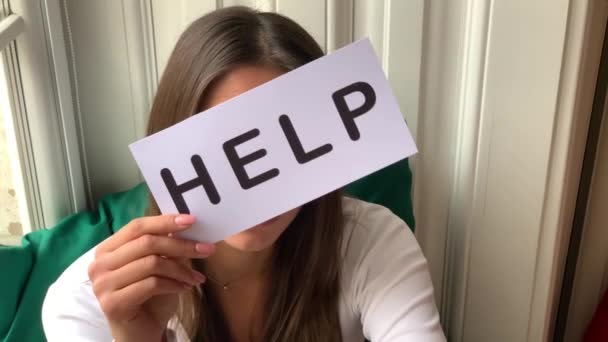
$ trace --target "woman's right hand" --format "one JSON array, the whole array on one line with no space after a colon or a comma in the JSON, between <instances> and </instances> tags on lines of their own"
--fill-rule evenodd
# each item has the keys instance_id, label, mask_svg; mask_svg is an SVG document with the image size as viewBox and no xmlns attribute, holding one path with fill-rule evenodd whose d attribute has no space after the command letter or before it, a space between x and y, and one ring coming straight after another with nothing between
<instances>
[{"instance_id":1,"label":"woman's right hand","mask_svg":"<svg viewBox=\"0 0 608 342\"><path fill-rule=\"evenodd\" d=\"M201 273L191 269L188 259L208 257L214 250L214 245L175 238L169 235L189 228L196 220L190 215L160 215L162 216L144 217L133 220L118 232L103 242L96 248L95 259L89 266L88 274L93 286L93 290L109 323L115 341L161 341L169 319L176 313L178 302L178 294L204 282L205 278Z\"/></svg>"}]
</instances>

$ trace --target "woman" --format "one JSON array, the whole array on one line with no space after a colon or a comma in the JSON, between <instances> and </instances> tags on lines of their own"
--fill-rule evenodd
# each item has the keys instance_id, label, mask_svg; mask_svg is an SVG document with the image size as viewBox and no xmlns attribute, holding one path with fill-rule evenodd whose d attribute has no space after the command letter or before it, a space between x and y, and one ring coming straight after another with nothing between
<instances>
[{"instance_id":1,"label":"woman","mask_svg":"<svg viewBox=\"0 0 608 342\"><path fill-rule=\"evenodd\" d=\"M405 223L383 207L348 198L334 192L214 244L176 239L172 234L190 227L195 219L188 215L161 215L153 199L147 216L133 221L72 264L48 291L43 310L43 323L48 340L125 341L352 341L441 341L445 339L440 326L426 263L413 235ZM195 21L181 36L169 60L159 85L150 115L148 134L153 134L322 56L322 51L311 36L293 21L274 13L261 13L242 7L232 7L213 12Z\"/></svg>"}]
</instances>

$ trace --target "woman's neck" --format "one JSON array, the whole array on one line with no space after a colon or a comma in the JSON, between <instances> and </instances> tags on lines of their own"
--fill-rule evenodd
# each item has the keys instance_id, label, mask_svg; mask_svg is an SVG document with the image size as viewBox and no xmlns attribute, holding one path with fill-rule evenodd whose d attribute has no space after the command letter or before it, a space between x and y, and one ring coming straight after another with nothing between
<instances>
[{"instance_id":1,"label":"woman's neck","mask_svg":"<svg viewBox=\"0 0 608 342\"><path fill-rule=\"evenodd\" d=\"M204 261L204 271L206 275L214 280L223 284L235 283L245 278L256 278L261 276L267 271L270 264L273 251L272 247L260 251L252 252L242 251L234 248L224 242L220 242L216 246L215 252Z\"/></svg>"}]
</instances>

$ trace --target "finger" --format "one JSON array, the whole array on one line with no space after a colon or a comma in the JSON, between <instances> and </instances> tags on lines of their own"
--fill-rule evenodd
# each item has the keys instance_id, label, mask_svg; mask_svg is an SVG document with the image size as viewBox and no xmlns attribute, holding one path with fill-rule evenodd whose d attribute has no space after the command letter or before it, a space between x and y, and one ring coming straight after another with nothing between
<instances>
[{"instance_id":1,"label":"finger","mask_svg":"<svg viewBox=\"0 0 608 342\"><path fill-rule=\"evenodd\" d=\"M115 292L120 303L121 297L127 305L140 305L144 303L152 297L164 294L178 293L191 288L190 286L171 279L153 276L154 277L149 277Z\"/></svg>"},{"instance_id":2,"label":"finger","mask_svg":"<svg viewBox=\"0 0 608 342\"><path fill-rule=\"evenodd\" d=\"M113 319L128 319L131 317L123 317L130 312L137 312L139 307L148 300L153 297L160 295L175 294L191 289L191 286L179 282L171 279L153 276L132 284L122 289L98 298L101 308L108 317L113 317Z\"/></svg>"},{"instance_id":3,"label":"finger","mask_svg":"<svg viewBox=\"0 0 608 342\"><path fill-rule=\"evenodd\" d=\"M208 257L215 249L213 244L205 243L198 243L194 241L172 238L166 236L150 235L146 235L128 242L111 253L107 253L99 257L96 261L101 264L100 267L105 270L114 270L124 266L136 260L149 255L160 255L172 258L177 258L198 259Z\"/></svg>"},{"instance_id":4,"label":"finger","mask_svg":"<svg viewBox=\"0 0 608 342\"><path fill-rule=\"evenodd\" d=\"M133 220L115 234L101 243L96 250L97 255L104 253L111 252L128 242L138 238L144 235L151 234L166 235L184 230L188 228L196 221L193 215L178 214L180 215L166 215L142 217Z\"/></svg>"},{"instance_id":5,"label":"finger","mask_svg":"<svg viewBox=\"0 0 608 342\"><path fill-rule=\"evenodd\" d=\"M188 268L193 269L194 265L193 263L193 259L185 258L175 258L175 257L171 259L184 265ZM171 233L167 235L167 236L171 238L178 238Z\"/></svg>"},{"instance_id":6,"label":"finger","mask_svg":"<svg viewBox=\"0 0 608 342\"><path fill-rule=\"evenodd\" d=\"M94 292L99 293L106 291L112 291L121 289L127 286L152 276L157 276L178 281L187 284L194 286L206 281L204 275L175 260L154 255L150 255L134 261L122 267L111 272L107 272L94 280Z\"/></svg>"},{"instance_id":7,"label":"finger","mask_svg":"<svg viewBox=\"0 0 608 342\"><path fill-rule=\"evenodd\" d=\"M200 259L180 258L174 257L170 259L180 264L184 267L189 270L193 270L199 272L200 274L199 269L201 268L197 268L196 265L195 260L202 260ZM168 237L173 237L170 233Z\"/></svg>"}]
</instances>

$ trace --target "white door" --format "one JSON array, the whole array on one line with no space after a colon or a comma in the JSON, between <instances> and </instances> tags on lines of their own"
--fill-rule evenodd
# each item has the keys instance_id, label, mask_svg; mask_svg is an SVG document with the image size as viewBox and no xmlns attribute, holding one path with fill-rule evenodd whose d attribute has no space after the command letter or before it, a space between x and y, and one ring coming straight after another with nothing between
<instances>
[{"instance_id":1,"label":"white door","mask_svg":"<svg viewBox=\"0 0 608 342\"><path fill-rule=\"evenodd\" d=\"M590 128L590 141L587 147L589 158L587 165L589 169L581 181L581 187L585 187L585 191L581 191L581 198L579 198L580 216L575 219L572 237L574 241L570 244L573 253L567 257L572 258L571 271L574 275L569 274L565 281L560 309L560 317L563 321L564 341L569 342L581 341L598 305L608 289L608 212L607 208L608 198L608 93L604 93L597 98L599 111ZM598 86L603 82L604 88L608 82L606 71L598 81ZM608 67L608 56L604 55L603 59L604 67ZM604 53L608 52L606 47Z\"/></svg>"}]
</instances>

